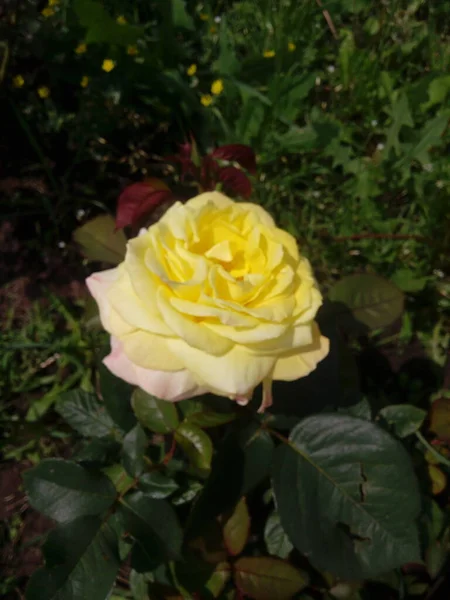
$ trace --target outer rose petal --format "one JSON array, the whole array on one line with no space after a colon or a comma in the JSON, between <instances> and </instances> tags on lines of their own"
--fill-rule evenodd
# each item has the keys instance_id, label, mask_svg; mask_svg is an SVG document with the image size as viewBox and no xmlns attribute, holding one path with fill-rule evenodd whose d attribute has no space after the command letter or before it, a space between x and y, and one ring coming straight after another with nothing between
<instances>
[{"instance_id":1,"label":"outer rose petal","mask_svg":"<svg viewBox=\"0 0 450 600\"><path fill-rule=\"evenodd\" d=\"M272 376L273 380L277 380L292 381L306 376L315 369L318 363L327 356L329 349L329 339L321 336L317 325L315 328L315 337L312 344L307 346L298 348L296 353L292 353L286 357L283 357L277 360Z\"/></svg>"},{"instance_id":2,"label":"outer rose petal","mask_svg":"<svg viewBox=\"0 0 450 600\"><path fill-rule=\"evenodd\" d=\"M129 333L135 329L125 321L117 313L110 305L107 295L109 288L119 279L119 268L116 268L94 273L86 279L86 284L90 292L98 304L101 322L106 331L118 336Z\"/></svg>"},{"instance_id":3,"label":"outer rose petal","mask_svg":"<svg viewBox=\"0 0 450 600\"><path fill-rule=\"evenodd\" d=\"M147 369L137 366L130 361L123 351L121 342L115 338L111 336L111 343L112 351L103 361L106 367L115 375L133 385L136 385L148 393L153 395L161 399L174 402L193 397L208 392L207 388L201 386L197 384L190 373L186 370L170 372Z\"/></svg>"}]
</instances>

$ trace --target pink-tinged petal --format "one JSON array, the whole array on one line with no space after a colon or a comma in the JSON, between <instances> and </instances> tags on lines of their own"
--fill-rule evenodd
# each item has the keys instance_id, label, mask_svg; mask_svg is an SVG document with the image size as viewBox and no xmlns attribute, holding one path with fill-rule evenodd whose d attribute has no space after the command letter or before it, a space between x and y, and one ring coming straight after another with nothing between
<instances>
[{"instance_id":1,"label":"pink-tinged petal","mask_svg":"<svg viewBox=\"0 0 450 600\"><path fill-rule=\"evenodd\" d=\"M111 353L104 358L103 363L114 375L133 385L137 385L137 381L136 368L123 351L121 342L116 338L112 336L111 339Z\"/></svg>"},{"instance_id":2,"label":"pink-tinged petal","mask_svg":"<svg viewBox=\"0 0 450 600\"><path fill-rule=\"evenodd\" d=\"M132 363L123 351L122 343L117 339L111 336L111 345L112 351L103 361L106 367L115 375L133 385L136 385L148 393L153 395L161 399L174 402L193 397L208 392L207 388L198 384L187 370L173 372L161 371L143 368Z\"/></svg>"},{"instance_id":3,"label":"pink-tinged petal","mask_svg":"<svg viewBox=\"0 0 450 600\"><path fill-rule=\"evenodd\" d=\"M109 324L110 305L107 299L107 293L112 284L118 279L119 275L118 268L111 269L95 273L90 276L86 279L86 284L91 294L97 302L99 309L101 322L105 329L109 329L108 322Z\"/></svg>"},{"instance_id":4,"label":"pink-tinged petal","mask_svg":"<svg viewBox=\"0 0 450 600\"><path fill-rule=\"evenodd\" d=\"M143 369L142 367L136 367L137 385L145 391L161 399L169 401L176 402L206 393L208 389L197 384L190 373L186 370L172 372Z\"/></svg>"}]
</instances>

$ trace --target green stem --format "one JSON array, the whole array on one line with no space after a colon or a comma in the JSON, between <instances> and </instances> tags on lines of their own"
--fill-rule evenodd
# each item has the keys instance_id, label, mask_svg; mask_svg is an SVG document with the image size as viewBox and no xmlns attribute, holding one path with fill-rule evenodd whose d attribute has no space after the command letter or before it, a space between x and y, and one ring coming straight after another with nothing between
<instances>
[{"instance_id":1,"label":"green stem","mask_svg":"<svg viewBox=\"0 0 450 600\"><path fill-rule=\"evenodd\" d=\"M447 459L441 454L430 444L429 443L419 431L418 431L414 433L418 439L427 449L440 463L446 465L444 466L450 467L450 461Z\"/></svg>"}]
</instances>

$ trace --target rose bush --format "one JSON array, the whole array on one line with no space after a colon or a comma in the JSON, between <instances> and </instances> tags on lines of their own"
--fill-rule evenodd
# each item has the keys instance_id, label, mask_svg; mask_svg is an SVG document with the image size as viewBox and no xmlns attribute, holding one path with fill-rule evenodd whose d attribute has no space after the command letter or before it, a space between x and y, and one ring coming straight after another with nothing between
<instances>
[{"instance_id":1,"label":"rose bush","mask_svg":"<svg viewBox=\"0 0 450 600\"><path fill-rule=\"evenodd\" d=\"M116 268L91 275L86 282L99 307L102 324L111 335L112 352L103 361L114 374L160 398L175 401L207 392L227 396L241 404L247 404L257 384L263 383L263 400L261 410L271 405L271 380L294 380L308 375L328 353L329 343L321 334L314 319L322 300L307 259L301 256L294 238L276 226L269 214L256 204L235 202L217 191L199 195L184 204L179 202L172 206L158 222L128 242L125 260Z\"/></svg>"}]
</instances>

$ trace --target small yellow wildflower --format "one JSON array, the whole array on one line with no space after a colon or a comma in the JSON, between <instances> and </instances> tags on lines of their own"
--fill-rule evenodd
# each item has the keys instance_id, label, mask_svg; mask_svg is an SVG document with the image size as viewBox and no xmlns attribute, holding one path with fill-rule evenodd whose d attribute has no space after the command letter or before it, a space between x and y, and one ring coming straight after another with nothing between
<instances>
[{"instance_id":1,"label":"small yellow wildflower","mask_svg":"<svg viewBox=\"0 0 450 600\"><path fill-rule=\"evenodd\" d=\"M200 101L203 106L208 107L213 101L213 99L211 95L207 94L201 96Z\"/></svg>"},{"instance_id":2,"label":"small yellow wildflower","mask_svg":"<svg viewBox=\"0 0 450 600\"><path fill-rule=\"evenodd\" d=\"M211 86L211 90L212 94L216 95L220 95L222 92L224 88L223 81L220 79L218 79L213 82Z\"/></svg>"},{"instance_id":3,"label":"small yellow wildflower","mask_svg":"<svg viewBox=\"0 0 450 600\"><path fill-rule=\"evenodd\" d=\"M76 47L75 52L75 53L79 55L84 54L87 50L87 46L85 43L81 43Z\"/></svg>"},{"instance_id":4,"label":"small yellow wildflower","mask_svg":"<svg viewBox=\"0 0 450 600\"><path fill-rule=\"evenodd\" d=\"M89 77L87 76L83 76L80 82L80 86L84 88L86 88L88 86L89 82Z\"/></svg>"},{"instance_id":5,"label":"small yellow wildflower","mask_svg":"<svg viewBox=\"0 0 450 600\"><path fill-rule=\"evenodd\" d=\"M266 58L271 58L275 56L275 51L273 50L266 50L265 52L264 50L263 57Z\"/></svg>"},{"instance_id":6,"label":"small yellow wildflower","mask_svg":"<svg viewBox=\"0 0 450 600\"><path fill-rule=\"evenodd\" d=\"M294 52L296 49L296 44L292 42L288 42L288 48L289 52Z\"/></svg>"},{"instance_id":7,"label":"small yellow wildflower","mask_svg":"<svg viewBox=\"0 0 450 600\"><path fill-rule=\"evenodd\" d=\"M44 99L49 97L50 96L50 92L49 88L45 86L42 86L38 88L37 92L40 98Z\"/></svg>"},{"instance_id":8,"label":"small yellow wildflower","mask_svg":"<svg viewBox=\"0 0 450 600\"><path fill-rule=\"evenodd\" d=\"M206 21L207 21L209 17L208 18L208 14L204 13L200 13L199 16L201 20Z\"/></svg>"},{"instance_id":9,"label":"small yellow wildflower","mask_svg":"<svg viewBox=\"0 0 450 600\"><path fill-rule=\"evenodd\" d=\"M187 75L189 76L193 76L196 74L197 70L197 65L195 64L191 64L187 70Z\"/></svg>"},{"instance_id":10,"label":"small yellow wildflower","mask_svg":"<svg viewBox=\"0 0 450 600\"><path fill-rule=\"evenodd\" d=\"M19 88L23 86L25 82L25 81L22 75L18 75L13 78L13 83L14 87Z\"/></svg>"},{"instance_id":11,"label":"small yellow wildflower","mask_svg":"<svg viewBox=\"0 0 450 600\"><path fill-rule=\"evenodd\" d=\"M134 45L129 45L127 48L127 54L131 56L135 56L135 55L139 54L139 52L138 48Z\"/></svg>"},{"instance_id":12,"label":"small yellow wildflower","mask_svg":"<svg viewBox=\"0 0 450 600\"><path fill-rule=\"evenodd\" d=\"M55 13L54 9L49 6L48 6L41 11L42 16L46 18L53 16Z\"/></svg>"},{"instance_id":13,"label":"small yellow wildflower","mask_svg":"<svg viewBox=\"0 0 450 600\"><path fill-rule=\"evenodd\" d=\"M110 59L105 59L102 64L102 68L104 71L109 73L111 71L115 68L116 64L116 62Z\"/></svg>"},{"instance_id":14,"label":"small yellow wildflower","mask_svg":"<svg viewBox=\"0 0 450 600\"><path fill-rule=\"evenodd\" d=\"M127 24L127 22L126 18L122 15L121 15L117 17L116 21L119 25L123 25Z\"/></svg>"},{"instance_id":15,"label":"small yellow wildflower","mask_svg":"<svg viewBox=\"0 0 450 600\"><path fill-rule=\"evenodd\" d=\"M55 6L59 4L60 2L60 0L48 0L48 5L51 6Z\"/></svg>"}]
</instances>

